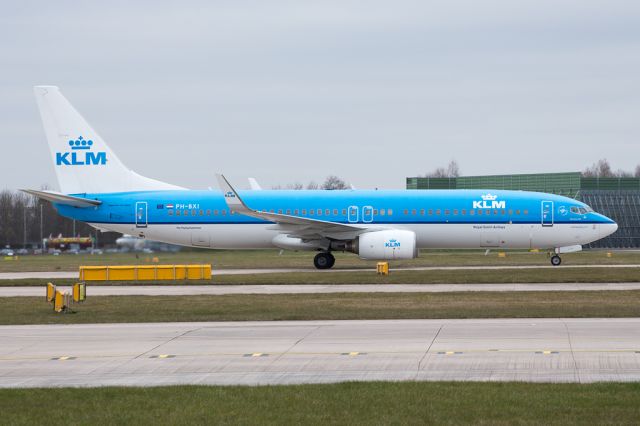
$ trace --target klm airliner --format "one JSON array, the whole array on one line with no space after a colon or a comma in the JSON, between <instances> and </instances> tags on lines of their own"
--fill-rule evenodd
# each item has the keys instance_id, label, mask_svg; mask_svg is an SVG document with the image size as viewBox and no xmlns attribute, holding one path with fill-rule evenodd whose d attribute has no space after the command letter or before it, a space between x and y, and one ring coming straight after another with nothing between
<instances>
[{"instance_id":1,"label":"klm airliner","mask_svg":"<svg viewBox=\"0 0 640 426\"><path fill-rule=\"evenodd\" d=\"M551 194L519 191L483 190L347 190L337 191L315 190L304 191L260 190L237 191L223 175L216 175L221 190L191 190L142 176L127 168L104 141L63 96L56 86L37 86L35 92L60 190L23 190L51 202L63 216L86 222L96 228L179 245L216 249L255 249L276 248L317 252L313 262L318 269L329 269L336 263L332 251L351 251L363 259L387 260L416 258L419 248L465 248L534 249L549 250L553 266L561 263L560 254L582 250L582 246L616 232L617 224L579 201Z\"/></svg>"}]
</instances>

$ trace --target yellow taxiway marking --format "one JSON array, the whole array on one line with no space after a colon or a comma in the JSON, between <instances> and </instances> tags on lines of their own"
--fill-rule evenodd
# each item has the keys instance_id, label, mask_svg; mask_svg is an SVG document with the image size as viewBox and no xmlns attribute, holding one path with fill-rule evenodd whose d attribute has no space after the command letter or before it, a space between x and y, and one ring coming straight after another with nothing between
<instances>
[{"instance_id":1,"label":"yellow taxiway marking","mask_svg":"<svg viewBox=\"0 0 640 426\"><path fill-rule=\"evenodd\" d=\"M68 356L64 356L57 358L62 361L70 359L70 357Z\"/></svg>"},{"instance_id":2,"label":"yellow taxiway marking","mask_svg":"<svg viewBox=\"0 0 640 426\"><path fill-rule=\"evenodd\" d=\"M167 358L170 356L167 354L162 354L157 357L159 358Z\"/></svg>"},{"instance_id":3,"label":"yellow taxiway marking","mask_svg":"<svg viewBox=\"0 0 640 426\"><path fill-rule=\"evenodd\" d=\"M355 356L359 355L359 352L349 352L349 356Z\"/></svg>"},{"instance_id":4,"label":"yellow taxiway marking","mask_svg":"<svg viewBox=\"0 0 640 426\"><path fill-rule=\"evenodd\" d=\"M253 352L252 357L260 357L264 354L260 353L254 353Z\"/></svg>"}]
</instances>

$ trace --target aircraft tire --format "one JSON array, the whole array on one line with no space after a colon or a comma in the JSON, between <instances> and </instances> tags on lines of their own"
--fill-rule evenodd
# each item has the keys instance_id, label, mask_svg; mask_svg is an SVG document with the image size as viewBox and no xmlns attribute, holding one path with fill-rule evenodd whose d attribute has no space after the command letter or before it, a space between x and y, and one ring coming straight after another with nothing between
<instances>
[{"instance_id":1,"label":"aircraft tire","mask_svg":"<svg viewBox=\"0 0 640 426\"><path fill-rule=\"evenodd\" d=\"M322 252L317 254L314 258L314 266L318 269L330 269L334 265L335 261L334 257L331 253L327 252Z\"/></svg>"},{"instance_id":2,"label":"aircraft tire","mask_svg":"<svg viewBox=\"0 0 640 426\"><path fill-rule=\"evenodd\" d=\"M552 265L554 266L558 266L561 264L561 260L560 256L556 255L553 255L550 260Z\"/></svg>"}]
</instances>

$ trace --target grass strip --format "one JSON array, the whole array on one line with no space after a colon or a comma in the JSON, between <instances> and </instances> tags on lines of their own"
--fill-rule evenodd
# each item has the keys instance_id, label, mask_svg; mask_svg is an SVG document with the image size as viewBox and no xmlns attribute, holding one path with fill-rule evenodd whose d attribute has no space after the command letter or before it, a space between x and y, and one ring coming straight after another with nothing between
<instances>
[{"instance_id":1,"label":"grass strip","mask_svg":"<svg viewBox=\"0 0 640 426\"><path fill-rule=\"evenodd\" d=\"M418 271L393 271L387 276L376 275L375 271L323 272L318 271L258 274L224 275L216 275L209 281L147 281L129 282L125 281L89 282L89 285L196 285L211 284L234 285L321 284L454 284L489 283L593 283L640 282L640 268L580 268L561 267L557 268L535 268L504 270L440 270ZM47 279L19 279L17 280L0 280L0 286L45 286ZM78 281L71 279L51 279L57 285L70 285Z\"/></svg>"},{"instance_id":2,"label":"grass strip","mask_svg":"<svg viewBox=\"0 0 640 426\"><path fill-rule=\"evenodd\" d=\"M134 388L98 388L24 389L0 390L0 410L3 424L23 425L44 424L54 425L85 424L236 424L240 425L323 424L367 425L372 424L517 424L525 425L636 424L640 416L640 383L564 384L411 382L363 382L337 384L245 387L237 386L189 386Z\"/></svg>"},{"instance_id":3,"label":"grass strip","mask_svg":"<svg viewBox=\"0 0 640 426\"><path fill-rule=\"evenodd\" d=\"M640 291L578 291L574 292L498 292L426 293L362 293L316 294L190 296L111 296L93 297L89 296L84 304L72 306L74 314L56 314L42 297L24 297L0 298L0 324L59 324L149 322L284 320L420 319L437 318L481 318L640 317Z\"/></svg>"},{"instance_id":4,"label":"grass strip","mask_svg":"<svg viewBox=\"0 0 640 426\"><path fill-rule=\"evenodd\" d=\"M43 255L20 256L17 260L0 260L0 272L43 271L77 271L80 265L150 265L155 257L162 264L190 264L199 263L212 264L213 269L273 268L313 268L314 252L293 252L287 251L281 254L279 250L189 250L176 253L155 253L151 254L131 253L106 253L102 255L81 254L77 255L64 254L59 256ZM547 254L543 252L533 253L526 251L506 251L506 257L498 257L499 250L493 251L486 255L484 250L421 250L418 259L391 261L391 267L447 266L530 265L549 265ZM562 255L564 265L615 264L640 264L640 251L607 251L591 250L582 252ZM336 268L362 268L375 269L376 261L365 261L350 253L333 252L336 257Z\"/></svg>"}]
</instances>

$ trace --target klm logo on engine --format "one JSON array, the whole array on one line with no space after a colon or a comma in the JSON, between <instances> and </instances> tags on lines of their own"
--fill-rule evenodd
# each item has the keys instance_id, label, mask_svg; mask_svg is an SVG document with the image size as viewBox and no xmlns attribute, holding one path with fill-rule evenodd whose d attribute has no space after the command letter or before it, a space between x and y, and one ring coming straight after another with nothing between
<instances>
[{"instance_id":1,"label":"klm logo on engine","mask_svg":"<svg viewBox=\"0 0 640 426\"><path fill-rule=\"evenodd\" d=\"M56 165L61 166L81 166L106 165L107 161L106 152L95 152L91 151L93 145L93 141L84 139L81 135L75 140L69 140L68 142L71 152L56 152Z\"/></svg>"},{"instance_id":2,"label":"klm logo on engine","mask_svg":"<svg viewBox=\"0 0 640 426\"><path fill-rule=\"evenodd\" d=\"M389 241L384 243L385 244L385 248L398 248L401 246L400 242L395 239L390 239Z\"/></svg>"},{"instance_id":3,"label":"klm logo on engine","mask_svg":"<svg viewBox=\"0 0 640 426\"><path fill-rule=\"evenodd\" d=\"M489 193L481 196L482 201L473 201L473 209L506 209L506 202L497 200L498 196Z\"/></svg>"}]
</instances>

